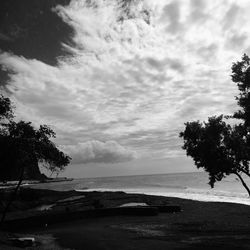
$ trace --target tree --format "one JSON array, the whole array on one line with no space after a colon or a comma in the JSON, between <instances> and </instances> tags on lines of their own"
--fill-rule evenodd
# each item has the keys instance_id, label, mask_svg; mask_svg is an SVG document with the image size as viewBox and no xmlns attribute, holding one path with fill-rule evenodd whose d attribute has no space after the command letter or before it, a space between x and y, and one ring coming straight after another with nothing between
<instances>
[{"instance_id":1,"label":"tree","mask_svg":"<svg viewBox=\"0 0 250 250\"><path fill-rule=\"evenodd\" d=\"M0 180L3 181L18 179L19 181L14 193L15 196L24 178L41 178L42 176L39 170L39 163L51 171L62 171L70 161L70 157L66 155L61 151L60 151L51 139L56 136L54 131L47 125L40 125L39 129L34 128L30 122L21 121L17 122L13 121L13 110L10 99L6 98L1 95L0 98L0 121L6 121L1 123L0 138ZM7 205L5 213L3 213L2 222L10 204L13 199L11 199L10 203Z\"/></svg>"},{"instance_id":2,"label":"tree","mask_svg":"<svg viewBox=\"0 0 250 250\"><path fill-rule=\"evenodd\" d=\"M2 95L0 95L0 120L5 119L9 120L13 118L13 105L12 107L11 102L9 98L6 98Z\"/></svg>"},{"instance_id":3,"label":"tree","mask_svg":"<svg viewBox=\"0 0 250 250\"><path fill-rule=\"evenodd\" d=\"M179 134L184 141L183 149L186 150L187 156L191 156L193 159L197 168L203 168L209 175L209 185L213 188L216 181L220 181L227 176L234 173L239 179L250 197L250 190L245 181L244 182L244 177L250 177L249 163L250 161L250 83L250 58L244 54L241 61L233 64L232 69L232 81L236 83L240 92L236 99L240 108L241 109L230 116L217 116L209 117L207 122L194 121L185 123L185 130ZM234 125L227 124L226 119L233 118L237 119L238 123Z\"/></svg>"},{"instance_id":4,"label":"tree","mask_svg":"<svg viewBox=\"0 0 250 250\"><path fill-rule=\"evenodd\" d=\"M1 175L0 180L12 180L19 176L22 171L25 178L31 178L38 179L42 177L40 173L38 165L39 163L49 170L53 172L58 170L62 171L69 162L70 158L58 149L55 144L51 140L51 138L55 138L55 132L45 125L41 125L39 129L35 129L30 122L21 121L17 122L11 121L9 123L4 125L5 129L4 135L0 136L0 146L1 150L0 154L1 168Z\"/></svg>"}]
</instances>

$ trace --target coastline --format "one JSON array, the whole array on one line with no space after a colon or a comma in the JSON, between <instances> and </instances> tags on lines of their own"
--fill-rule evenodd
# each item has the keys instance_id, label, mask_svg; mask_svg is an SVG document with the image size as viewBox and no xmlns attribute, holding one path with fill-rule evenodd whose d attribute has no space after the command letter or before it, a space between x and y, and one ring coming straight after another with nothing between
<instances>
[{"instance_id":1,"label":"coastline","mask_svg":"<svg viewBox=\"0 0 250 250\"><path fill-rule=\"evenodd\" d=\"M23 180L21 185L22 187L28 185L33 185L45 183L50 183L65 182L74 180L73 178L61 177L59 178L50 178L39 180ZM17 185L18 181L10 181L3 183L4 182L0 182L0 189L4 189L13 188Z\"/></svg>"},{"instance_id":2,"label":"coastline","mask_svg":"<svg viewBox=\"0 0 250 250\"><path fill-rule=\"evenodd\" d=\"M76 189L76 191L81 192L95 192L93 191L102 192L113 192L122 191L128 193L132 193L150 195L169 197L185 199L204 202L221 202L230 203L241 204L250 206L250 198L246 193L242 194L222 191L217 191L212 190L210 191L206 191L195 189L197 190L191 190L191 188L189 192L181 192L159 191L157 190L155 191L151 189L142 189L138 188L138 189L133 188L129 189L130 188L118 189L98 188L95 188L91 189Z\"/></svg>"},{"instance_id":3,"label":"coastline","mask_svg":"<svg viewBox=\"0 0 250 250\"><path fill-rule=\"evenodd\" d=\"M56 215L59 220L48 222L44 221L45 217L41 217L43 225L31 225L28 228L27 218L39 214L43 216L50 211L36 211L26 210L26 212L22 211L22 217L27 216L18 227L14 226L9 231L11 235L18 236L34 237L38 241L40 245L28 249L84 249L90 250L95 249L122 249L127 250L132 248L149 250L156 249L241 249L250 249L250 235L249 206L239 204L219 202L203 202L186 199L138 194L129 194L122 192L77 192L73 191L61 192L46 190L32 190L34 196L36 192L37 198L41 197L45 203L58 201L51 216L54 219ZM160 212L156 214L115 214L112 212L108 214L89 214L83 211L99 211L98 209L117 207L123 204L132 202L139 203L146 203L151 206L162 206L177 205L181 208L181 212ZM0 249L16 249L12 246L9 246L6 240L2 239L0 243ZM21 215L16 211L16 218Z\"/></svg>"}]
</instances>

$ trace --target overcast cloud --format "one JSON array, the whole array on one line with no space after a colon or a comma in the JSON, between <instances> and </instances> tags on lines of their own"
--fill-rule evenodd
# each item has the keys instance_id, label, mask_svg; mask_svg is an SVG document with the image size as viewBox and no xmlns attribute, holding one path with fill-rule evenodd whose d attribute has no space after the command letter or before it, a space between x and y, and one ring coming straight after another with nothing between
<instances>
[{"instance_id":1,"label":"overcast cloud","mask_svg":"<svg viewBox=\"0 0 250 250\"><path fill-rule=\"evenodd\" d=\"M91 163L91 162L98 163L111 163L124 162L132 160L136 158L136 153L123 147L116 142L114 141L101 142L99 141L89 141L84 143L80 143L76 145L71 145L65 146L63 147L64 151L71 155L72 159L73 157L72 164Z\"/></svg>"},{"instance_id":2,"label":"overcast cloud","mask_svg":"<svg viewBox=\"0 0 250 250\"><path fill-rule=\"evenodd\" d=\"M203 120L212 115L232 113L236 108L234 97L237 93L236 87L230 80L230 70L232 62L240 59L243 53L249 53L250 2L246 0L222 0L206 1L202 0L144 1L128 1L126 5L122 1L110 0L95 0L88 1L72 0L69 6L58 6L52 10L74 29L73 45L62 44L73 56L58 58L58 66L52 66L35 59L28 59L2 50L0 57L0 62L6 70L13 72L7 87L12 99L16 103L18 118L26 119L38 124L43 123L51 125L57 133L57 143L66 148L72 153L73 162L82 163L97 162L112 163L133 160L136 154L139 159L156 159L180 157L184 155L178 135L186 121L199 119ZM7 39L3 33L0 39Z\"/></svg>"}]
</instances>

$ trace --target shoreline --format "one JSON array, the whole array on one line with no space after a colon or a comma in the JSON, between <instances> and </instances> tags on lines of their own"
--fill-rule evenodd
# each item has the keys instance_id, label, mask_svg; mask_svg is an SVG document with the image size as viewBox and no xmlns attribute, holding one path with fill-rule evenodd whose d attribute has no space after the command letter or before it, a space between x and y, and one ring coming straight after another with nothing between
<instances>
[{"instance_id":1,"label":"shoreline","mask_svg":"<svg viewBox=\"0 0 250 250\"><path fill-rule=\"evenodd\" d=\"M45 225L44 216L42 219L43 225L38 226L34 225L27 229L27 223L22 222L20 228L13 227L12 234L20 236L34 237L44 248L39 249L52 249L47 247L54 245L56 249L84 249L90 250L111 249L117 249L128 250L132 248L148 250L159 249L193 249L197 250L202 248L207 249L250 249L250 235L249 206L239 204L220 202L203 202L186 199L138 194L129 194L122 192L77 192L73 191L61 192L35 190L36 196L44 199L44 195L51 201L60 200L54 210L54 215L61 216L59 221L50 222ZM129 202L143 203L142 202L152 205L180 205L181 211L172 213L160 212L154 215L144 214L108 214L87 214L81 217L81 214L84 210L101 211L97 209L116 207ZM0 244L0 249L16 249L7 246L3 240ZM39 214L45 214L49 211L44 211ZM54 219L52 212L51 218Z\"/></svg>"},{"instance_id":2,"label":"shoreline","mask_svg":"<svg viewBox=\"0 0 250 250\"><path fill-rule=\"evenodd\" d=\"M32 185L47 183L52 183L63 182L72 181L75 179L71 178L64 177L61 177L57 178L49 178L41 180L23 180L21 186L22 187ZM10 181L3 183L4 182L0 182L0 190L2 189L15 188L18 182L18 180L16 181Z\"/></svg>"},{"instance_id":3,"label":"shoreline","mask_svg":"<svg viewBox=\"0 0 250 250\"><path fill-rule=\"evenodd\" d=\"M204 202L221 202L230 203L241 204L250 206L250 197L246 194L227 192L228 196L225 196L226 192L224 191L212 191L214 190L208 191L199 190L195 192L197 193L191 192L173 192L165 191L167 192L159 191L153 191L149 189L132 189L126 188L122 189L100 188L93 188L89 189L74 189L78 192L95 192L93 191L102 192L122 192L139 194L150 195L169 197L185 199ZM239 196L241 195L242 197Z\"/></svg>"}]
</instances>

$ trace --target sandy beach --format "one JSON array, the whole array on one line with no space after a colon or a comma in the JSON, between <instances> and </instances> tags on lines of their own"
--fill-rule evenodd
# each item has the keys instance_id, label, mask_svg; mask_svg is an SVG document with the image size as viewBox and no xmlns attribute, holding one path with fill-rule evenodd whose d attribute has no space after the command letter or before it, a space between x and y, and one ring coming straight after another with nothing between
<instances>
[{"instance_id":1,"label":"sandy beach","mask_svg":"<svg viewBox=\"0 0 250 250\"><path fill-rule=\"evenodd\" d=\"M1 233L2 237L0 244L0 249L20 249L8 243L7 237L16 236L34 237L36 240L36 245L26 249L88 249L86 250L117 249L125 250L132 249L147 249L145 250L162 249L250 249L250 213L249 206L230 203L203 202L174 198L151 196L134 194L126 194L122 192L86 192L82 198L76 198L69 202L69 200L54 208L57 214L63 213L61 220L54 223L43 223L39 226L34 226L28 227L24 222L19 228L15 227L8 230L8 235L6 231ZM156 215L118 215L114 213L95 216L83 216L70 219L71 215L87 209L99 209L97 208L90 208L89 204L99 204L102 208L113 207L132 202L142 202L151 205L177 205L181 207L181 212L176 212L172 213L160 212ZM26 215L32 216L26 212Z\"/></svg>"}]
</instances>

